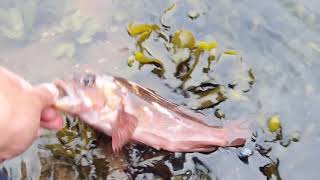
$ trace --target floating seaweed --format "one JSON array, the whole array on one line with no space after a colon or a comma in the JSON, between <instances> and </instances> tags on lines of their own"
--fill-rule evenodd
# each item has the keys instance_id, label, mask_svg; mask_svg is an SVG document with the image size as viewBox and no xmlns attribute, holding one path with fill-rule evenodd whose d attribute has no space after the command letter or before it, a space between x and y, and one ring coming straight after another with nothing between
<instances>
[{"instance_id":1,"label":"floating seaweed","mask_svg":"<svg viewBox=\"0 0 320 180\"><path fill-rule=\"evenodd\" d=\"M216 82L215 77L208 77L207 80L198 83L198 85L189 83L193 80L194 73L198 73L199 65L206 61L206 66L202 67L202 74L209 76L214 70L215 66L225 59L234 57L236 61L243 62L239 52L233 49L223 50L219 49L218 42L215 40L206 41L198 40L194 34L194 33L186 29L180 29L174 30L163 22L164 15L175 9L176 5L175 3L166 10L164 12L160 19L161 24L130 23L127 29L130 36L136 39L136 46L138 50L134 52L132 56L128 58L128 64L131 68L135 62L139 63L138 69L140 69L145 65L153 65L154 69L150 72L152 72L161 78L172 77L180 80L180 84L177 88L182 90L182 92L190 92L197 96L197 101L193 104L191 108L199 110L216 107L220 103L228 99L229 90L239 89L237 91L241 91L244 93L248 93L253 86L255 81L255 76L253 70L249 68L242 74L234 74L234 76L238 76L235 80L222 84L220 82ZM148 45L147 41L158 45L164 47L166 55L159 56L148 49ZM195 88L207 83L206 81L212 82L214 84L220 85L214 89L208 89L204 91L195 91ZM175 72L166 70L173 68L168 66L175 66ZM243 82L236 82L238 78ZM246 87L242 85L243 83L247 83ZM230 69L232 70L237 71L236 69Z\"/></svg>"},{"instance_id":2,"label":"floating seaweed","mask_svg":"<svg viewBox=\"0 0 320 180\"><path fill-rule=\"evenodd\" d=\"M160 22L161 26L165 28L166 30L170 29L170 26L165 24L164 21L164 19L165 15L173 11L176 7L176 3L173 4L168 8L165 10L164 11L160 18Z\"/></svg>"}]
</instances>

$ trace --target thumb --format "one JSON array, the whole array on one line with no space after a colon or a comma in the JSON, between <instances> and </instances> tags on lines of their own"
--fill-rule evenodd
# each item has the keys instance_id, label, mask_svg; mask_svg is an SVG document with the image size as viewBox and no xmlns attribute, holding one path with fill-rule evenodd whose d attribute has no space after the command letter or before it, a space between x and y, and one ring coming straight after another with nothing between
<instances>
[{"instance_id":1,"label":"thumb","mask_svg":"<svg viewBox=\"0 0 320 180\"><path fill-rule=\"evenodd\" d=\"M59 91L55 85L51 83L44 83L42 84L41 84L36 87L35 86L35 91L36 95L40 97L41 102L44 107L53 105L58 99L59 95Z\"/></svg>"}]
</instances>

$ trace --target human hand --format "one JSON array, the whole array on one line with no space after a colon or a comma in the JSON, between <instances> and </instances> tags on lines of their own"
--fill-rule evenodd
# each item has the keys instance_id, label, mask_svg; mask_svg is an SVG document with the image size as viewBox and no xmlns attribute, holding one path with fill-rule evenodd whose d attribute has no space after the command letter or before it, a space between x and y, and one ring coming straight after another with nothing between
<instances>
[{"instance_id":1,"label":"human hand","mask_svg":"<svg viewBox=\"0 0 320 180\"><path fill-rule=\"evenodd\" d=\"M49 84L44 84L34 87L30 85L30 84L13 73L5 69L0 66L0 121L0 162L18 155L27 149L40 134L42 128L57 130L63 127L63 119L52 106L58 96L58 92L54 87Z\"/></svg>"}]
</instances>

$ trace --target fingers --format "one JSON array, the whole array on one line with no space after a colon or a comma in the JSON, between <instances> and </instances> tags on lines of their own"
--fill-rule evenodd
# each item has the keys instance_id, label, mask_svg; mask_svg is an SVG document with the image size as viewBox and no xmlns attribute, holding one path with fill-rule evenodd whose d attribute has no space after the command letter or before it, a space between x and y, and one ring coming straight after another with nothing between
<instances>
[{"instance_id":1,"label":"fingers","mask_svg":"<svg viewBox=\"0 0 320 180\"><path fill-rule=\"evenodd\" d=\"M45 128L53 130L59 130L64 127L64 121L62 117L54 108L50 107L46 108L42 111L41 116L40 126L43 128Z\"/></svg>"},{"instance_id":2,"label":"fingers","mask_svg":"<svg viewBox=\"0 0 320 180\"><path fill-rule=\"evenodd\" d=\"M35 91L36 95L40 97L41 102L44 107L53 105L58 99L59 97L59 91L55 85L50 83L43 83L35 88Z\"/></svg>"},{"instance_id":3,"label":"fingers","mask_svg":"<svg viewBox=\"0 0 320 180\"><path fill-rule=\"evenodd\" d=\"M41 104L43 109L41 113L40 124L41 127L53 130L59 130L64 127L64 122L62 116L52 107L54 104L58 99L59 95L59 91L55 85L53 84L48 83L44 83L36 87L34 92L36 93L36 96L40 97Z\"/></svg>"},{"instance_id":4,"label":"fingers","mask_svg":"<svg viewBox=\"0 0 320 180\"><path fill-rule=\"evenodd\" d=\"M50 121L56 117L58 116L58 114L55 109L54 109L50 107L46 108L42 111L41 116L41 120L45 122L49 122Z\"/></svg>"}]
</instances>

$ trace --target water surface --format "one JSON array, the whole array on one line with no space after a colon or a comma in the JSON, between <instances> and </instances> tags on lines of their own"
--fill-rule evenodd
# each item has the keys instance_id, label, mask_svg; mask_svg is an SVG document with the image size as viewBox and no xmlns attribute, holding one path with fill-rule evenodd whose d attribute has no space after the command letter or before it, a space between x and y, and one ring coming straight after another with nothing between
<instances>
[{"instance_id":1,"label":"water surface","mask_svg":"<svg viewBox=\"0 0 320 180\"><path fill-rule=\"evenodd\" d=\"M103 137L106 143L100 143L99 148L93 148L85 155L88 162L71 160L60 156L53 156L51 152L42 148L44 145L56 143L55 134L48 132L41 138L24 154L2 165L12 179L38 179L41 175L41 179L113 179L224 179L314 179L318 177L318 165L320 146L319 101L320 55L320 15L318 11L320 1L284 0L254 1L242 0L235 1L227 0L207 0L165 1L161 0L143 1L79 0L68 1L58 0L54 1L46 0L6 0L0 2L0 64L19 74L33 83L46 82L87 68L102 73L106 72L125 77L152 89L167 99L189 107L200 102L195 94L185 94L187 88L209 81L226 87L224 92L228 99L213 107L200 111L219 122L213 113L218 109L226 115L225 119L233 120L242 117L254 117L263 126L255 131L257 136L247 143L244 148L222 148L212 153L176 153L160 152L142 145L131 144L125 147L122 153L116 157L111 151L109 138ZM220 49L233 49L241 54L234 56L222 56L218 63L214 63L207 74L202 71L207 64L207 57L203 56L182 89L180 81L174 75L176 69L163 42L153 34L147 41L145 45L155 58L161 59L165 65L166 71L163 78L152 72L154 65L146 65L139 69L136 61L132 67L127 66L127 59L138 49L135 45L136 39L127 34L127 25L131 22L154 24L161 26L161 22L170 28L162 31L171 36L175 31L183 29L191 31L196 39L204 41L217 40ZM268 132L266 125L268 118L277 114L281 117L282 128L282 140L273 140L275 135ZM254 153L245 161L241 160L238 155L245 148L251 149ZM251 88L246 72L250 69L254 72L255 82ZM290 141L292 133L299 133L300 138L299 142ZM237 91L227 88L229 83L239 83ZM164 11L173 4L177 5L163 16ZM190 19L189 14L197 14L198 18ZM98 160L90 162L93 158L88 155L95 156ZM97 167L95 171L91 167Z\"/></svg>"}]
</instances>

